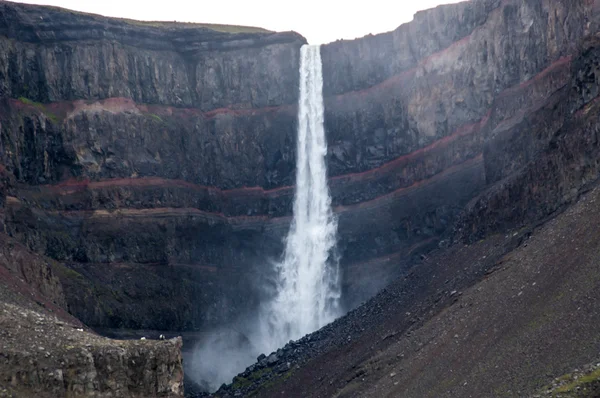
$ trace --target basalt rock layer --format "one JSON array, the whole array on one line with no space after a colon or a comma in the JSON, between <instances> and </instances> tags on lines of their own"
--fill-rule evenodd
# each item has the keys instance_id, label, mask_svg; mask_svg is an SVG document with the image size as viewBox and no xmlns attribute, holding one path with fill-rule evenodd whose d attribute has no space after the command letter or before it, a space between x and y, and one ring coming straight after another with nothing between
<instances>
[{"instance_id":1,"label":"basalt rock layer","mask_svg":"<svg viewBox=\"0 0 600 398\"><path fill-rule=\"evenodd\" d=\"M294 33L275 33L231 26L222 32L210 27L117 20L53 9L2 2L0 6L0 114L1 159L8 177L3 220L6 232L36 252L67 265L72 271L61 278L68 310L89 325L106 328L197 330L229 322L256 305L264 293L260 287L283 248L282 240L290 222L293 197L299 48L306 40ZM562 122L547 118L543 111L567 89L582 38L595 31L596 4L592 1L557 2L553 1L475 0L417 13L414 21L388 33L322 46L330 186L340 227L340 249L346 307L352 308L410 266L411 259L441 243L466 204L495 183L517 172L542 150ZM532 202L522 202L526 209L536 205ZM582 181L571 181L578 190Z\"/></svg>"}]
</instances>

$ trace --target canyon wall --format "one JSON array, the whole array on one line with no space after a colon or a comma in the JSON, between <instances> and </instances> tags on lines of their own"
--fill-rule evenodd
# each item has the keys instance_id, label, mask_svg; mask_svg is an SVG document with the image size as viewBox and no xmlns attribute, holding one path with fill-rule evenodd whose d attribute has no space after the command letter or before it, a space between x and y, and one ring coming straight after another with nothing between
<instances>
[{"instance_id":1,"label":"canyon wall","mask_svg":"<svg viewBox=\"0 0 600 398\"><path fill-rule=\"evenodd\" d=\"M354 209L352 220L359 224L362 232L353 238L351 228L341 228L345 252L357 265L345 267L348 290L360 289L356 281L377 273L376 269L396 263L396 272L410 262L406 257L450 240L451 227L467 203L481 192L511 174L516 173L544 147L544 139L557 124L542 116L526 125L535 132L522 131L525 135L519 142L507 137L507 133L518 120L547 102L558 91L569 85L573 54L579 53L581 40L594 30L596 5L592 1L560 2L536 0L527 2L509 1L473 1L443 6L417 13L413 21L391 32L352 41L339 41L323 47L326 120L330 143L329 161L334 193L337 181L344 186L342 196L336 196L350 209ZM535 207L534 202L523 205Z\"/></svg>"},{"instance_id":2,"label":"canyon wall","mask_svg":"<svg viewBox=\"0 0 600 398\"><path fill-rule=\"evenodd\" d=\"M61 278L68 309L91 327L194 331L229 322L257 304L263 292L258 288L269 276L270 262L278 259L291 217L294 177L299 48L306 40L294 33L276 33L246 28L139 22L104 18L50 8L0 3L0 157L9 178L5 192L3 219L5 231L32 250L69 266ZM569 85L574 53L596 24L594 1L559 1L475 0L422 12L393 32L325 45L322 51L330 185L340 228L340 247L346 307L353 307L410 266L411 259L445 242L465 206L498 182L518 172L546 146L550 137L562 123L533 110L544 109ZM495 224L485 234L511 226ZM460 222L466 227L468 215L463 214Z\"/></svg>"},{"instance_id":3,"label":"canyon wall","mask_svg":"<svg viewBox=\"0 0 600 398\"><path fill-rule=\"evenodd\" d=\"M196 329L233 319L259 299L247 278L281 252L281 239L287 228L293 181L299 47L306 41L296 33L275 33L253 28L140 22L111 19L51 8L4 3L0 3L0 118L2 163L12 178L5 192L5 231L35 251L68 265L72 271L62 280L69 310L89 325L97 327L119 327L168 330Z\"/></svg>"},{"instance_id":4,"label":"canyon wall","mask_svg":"<svg viewBox=\"0 0 600 398\"><path fill-rule=\"evenodd\" d=\"M278 394L293 396L415 396L491 396L518 391L518 396L532 396L564 370L550 370L560 366L574 367L597 358L598 331L593 302L598 278L596 232L600 169L600 40L597 11L591 15L593 30L578 43L573 54L561 59L531 79L509 90L510 95L498 96L489 118L496 121L507 107L497 106L505 101L520 101L513 93L522 92L530 102L499 123L483 137L483 165L486 171L486 188L464 207L452 231L453 244L429 253L403 276L395 280L373 298L330 325L276 351L276 361L258 361L215 395L227 397L237 394L263 396ZM555 348L570 340L573 345L558 353ZM557 82L555 90L541 91L551 81ZM574 313L572 304L583 305ZM490 369L505 369L498 373Z\"/></svg>"}]
</instances>

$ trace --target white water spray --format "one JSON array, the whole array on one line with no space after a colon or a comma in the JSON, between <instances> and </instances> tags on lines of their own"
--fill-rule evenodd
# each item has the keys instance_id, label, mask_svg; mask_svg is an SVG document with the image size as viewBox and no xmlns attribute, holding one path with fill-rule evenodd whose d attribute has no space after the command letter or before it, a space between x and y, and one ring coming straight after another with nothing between
<instances>
[{"instance_id":1,"label":"white water spray","mask_svg":"<svg viewBox=\"0 0 600 398\"><path fill-rule=\"evenodd\" d=\"M190 367L197 381L213 392L222 382L228 382L260 353L269 353L283 346L290 340L295 340L306 334L317 330L340 315L340 289L338 260L335 252L337 221L332 212L328 186L325 158L327 151L323 122L324 116L322 91L323 81L319 46L302 46L301 51L300 78L300 93L298 121L296 188L292 222L286 241L284 259L275 265L276 277L276 289L272 300L264 305L256 321L241 321L239 327L242 333L220 330L216 331L206 338L193 355Z\"/></svg>"},{"instance_id":2,"label":"white water spray","mask_svg":"<svg viewBox=\"0 0 600 398\"><path fill-rule=\"evenodd\" d=\"M320 47L306 45L301 48L299 112L298 117L297 158L296 185L293 220L286 241L284 260L275 267L278 275L277 284L277 293L267 309L268 345L273 349L283 345L291 339L297 339L320 328L340 315L339 302L340 298L339 267L335 252L337 225L337 221L332 212L325 159L327 148L323 123L324 113L322 90L323 83Z\"/></svg>"}]
</instances>

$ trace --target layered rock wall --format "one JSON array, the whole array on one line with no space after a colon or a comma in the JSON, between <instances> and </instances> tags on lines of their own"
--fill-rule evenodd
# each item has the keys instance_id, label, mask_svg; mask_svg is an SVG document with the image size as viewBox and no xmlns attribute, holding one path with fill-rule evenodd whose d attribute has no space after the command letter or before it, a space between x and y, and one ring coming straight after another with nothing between
<instances>
[{"instance_id":1,"label":"layered rock wall","mask_svg":"<svg viewBox=\"0 0 600 398\"><path fill-rule=\"evenodd\" d=\"M283 232L276 232L273 244L264 234L265 222L272 216L288 216L293 187L295 112L297 97L299 48L306 40L294 33L275 33L253 28L140 22L111 19L51 8L1 3L0 24L0 117L2 163L15 182L7 191L6 230L34 250L67 264L77 272L62 275L69 309L89 325L157 329L193 329L231 319L248 307L241 304L255 301L257 294L247 288L248 275L254 273L254 267L279 254ZM274 188L288 186L282 197Z\"/></svg>"},{"instance_id":2,"label":"layered rock wall","mask_svg":"<svg viewBox=\"0 0 600 398\"><path fill-rule=\"evenodd\" d=\"M588 1L564 3L541 0L528 2L502 1L473 1L439 7L416 14L414 21L391 32L358 40L336 42L323 47L326 121L329 143L329 163L334 193L337 180L348 188L343 200L355 203L382 203L393 193L396 207L381 217L371 216L361 219L362 230L358 244L349 250L353 257L360 253L380 258L385 265L389 255L419 253L414 249L431 247L446 233L467 202L485 188L518 171L540 151L559 122L540 117L520 127L533 129L541 138L512 139L500 132L508 129L535 109L539 108L570 83L572 54L578 53L581 39L593 31L597 19L594 2ZM356 267L349 267L346 281L355 281L361 274ZM416 201L409 193L416 187L429 187ZM505 140L509 145L497 145L497 140ZM378 267L370 260L369 267Z\"/></svg>"},{"instance_id":3,"label":"layered rock wall","mask_svg":"<svg viewBox=\"0 0 600 398\"><path fill-rule=\"evenodd\" d=\"M583 192L596 183L600 175L598 134L600 130L598 123L599 108L600 42L595 35L581 42L581 52L572 60L569 79L565 85L539 106L534 107L497 130L486 146L486 154L495 164L495 171L507 175L469 203L457 224L457 237L469 242L496 232L542 221L576 200ZM508 151L514 154L512 160L507 157Z\"/></svg>"},{"instance_id":4,"label":"layered rock wall","mask_svg":"<svg viewBox=\"0 0 600 398\"><path fill-rule=\"evenodd\" d=\"M1 160L16 182L7 192L6 231L34 250L68 264L81 278L63 278L69 309L91 326L157 329L200 329L230 321L257 303L263 293L258 287L282 249L282 240L290 221L294 188L296 104L298 93L298 52L305 39L293 33L273 33L238 27L236 33L179 24L146 24L71 13L63 10L3 3L0 24L0 98ZM340 250L347 307L353 307L411 264L409 259L435 246L446 236L465 205L487 187L515 173L539 154L562 123L542 113L570 83L570 72L579 41L596 26L594 2L475 0L417 13L414 21L388 33L322 46L330 186L340 227ZM506 133L534 129L536 135Z\"/></svg>"}]
</instances>

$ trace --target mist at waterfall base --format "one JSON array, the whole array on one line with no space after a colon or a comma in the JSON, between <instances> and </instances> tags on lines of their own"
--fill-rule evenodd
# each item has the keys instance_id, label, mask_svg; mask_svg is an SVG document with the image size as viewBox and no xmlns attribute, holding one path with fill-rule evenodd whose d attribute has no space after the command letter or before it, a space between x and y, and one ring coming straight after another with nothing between
<instances>
[{"instance_id":1,"label":"mist at waterfall base","mask_svg":"<svg viewBox=\"0 0 600 398\"><path fill-rule=\"evenodd\" d=\"M292 340L296 340L326 325L341 315L340 302L341 295L339 261L336 250L337 220L332 211L328 185L326 163L327 145L324 128L324 115L322 89L323 83L320 50L320 46L305 45L301 49L296 172L296 185L293 209L293 219L286 239L283 259L273 263L273 280L265 285L265 289L272 285L272 291L265 292L268 297L256 313L239 320L232 326L213 331L200 343L188 365L188 373L198 383L211 391L216 390L223 383L230 382L234 376L256 361L257 356L263 353L267 355Z\"/></svg>"}]
</instances>

